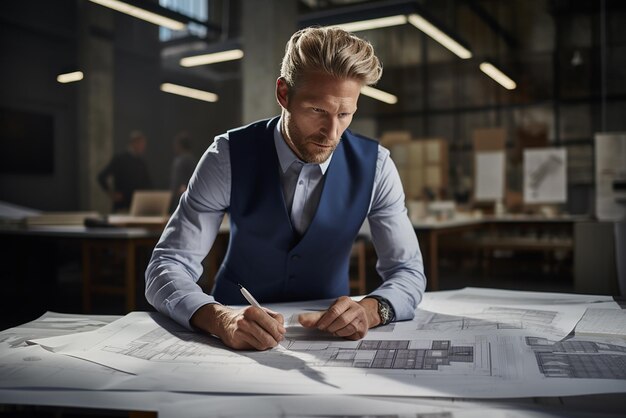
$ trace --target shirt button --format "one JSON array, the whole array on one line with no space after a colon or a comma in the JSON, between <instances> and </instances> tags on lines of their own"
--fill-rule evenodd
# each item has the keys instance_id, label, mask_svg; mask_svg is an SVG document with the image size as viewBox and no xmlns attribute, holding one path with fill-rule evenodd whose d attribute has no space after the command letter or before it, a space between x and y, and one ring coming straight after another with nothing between
<instances>
[{"instance_id":1,"label":"shirt button","mask_svg":"<svg viewBox=\"0 0 626 418\"><path fill-rule=\"evenodd\" d=\"M303 185L304 183L303 179L302 181L301 179L298 183L299 185Z\"/></svg>"}]
</instances>

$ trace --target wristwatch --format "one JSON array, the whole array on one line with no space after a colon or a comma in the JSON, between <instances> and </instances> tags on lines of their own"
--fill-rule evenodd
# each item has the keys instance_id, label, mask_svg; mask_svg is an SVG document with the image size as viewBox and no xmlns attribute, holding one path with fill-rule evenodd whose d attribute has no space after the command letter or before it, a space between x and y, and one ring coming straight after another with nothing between
<instances>
[{"instance_id":1,"label":"wristwatch","mask_svg":"<svg viewBox=\"0 0 626 418\"><path fill-rule=\"evenodd\" d=\"M378 304L378 312L381 322L379 325L387 325L395 319L395 312L393 308L387 299L383 297L375 295L371 295L366 298L372 298L377 300Z\"/></svg>"}]
</instances>

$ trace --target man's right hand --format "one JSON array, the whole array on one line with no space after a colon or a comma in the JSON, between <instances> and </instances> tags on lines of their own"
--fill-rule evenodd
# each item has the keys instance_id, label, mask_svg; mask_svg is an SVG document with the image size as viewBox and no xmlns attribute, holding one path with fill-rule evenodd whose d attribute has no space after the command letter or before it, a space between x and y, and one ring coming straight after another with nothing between
<instances>
[{"instance_id":1,"label":"man's right hand","mask_svg":"<svg viewBox=\"0 0 626 418\"><path fill-rule=\"evenodd\" d=\"M218 304L207 304L198 309L190 319L191 325L206 332L216 335L228 346L235 349L247 349L266 350L274 347L284 339L285 330L283 315L267 309L250 306L237 310Z\"/></svg>"}]
</instances>

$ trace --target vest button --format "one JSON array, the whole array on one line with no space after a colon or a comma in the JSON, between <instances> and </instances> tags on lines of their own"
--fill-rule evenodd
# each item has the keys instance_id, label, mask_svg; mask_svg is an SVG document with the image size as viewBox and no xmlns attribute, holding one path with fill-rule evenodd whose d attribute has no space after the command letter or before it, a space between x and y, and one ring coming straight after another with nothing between
<instances>
[{"instance_id":1,"label":"vest button","mask_svg":"<svg viewBox=\"0 0 626 418\"><path fill-rule=\"evenodd\" d=\"M292 281L296 279L296 275L294 274L290 274L292 275L289 275L288 279Z\"/></svg>"},{"instance_id":2,"label":"vest button","mask_svg":"<svg viewBox=\"0 0 626 418\"><path fill-rule=\"evenodd\" d=\"M299 260L300 256L296 254L295 254L291 256L291 259L295 261L295 260Z\"/></svg>"}]
</instances>

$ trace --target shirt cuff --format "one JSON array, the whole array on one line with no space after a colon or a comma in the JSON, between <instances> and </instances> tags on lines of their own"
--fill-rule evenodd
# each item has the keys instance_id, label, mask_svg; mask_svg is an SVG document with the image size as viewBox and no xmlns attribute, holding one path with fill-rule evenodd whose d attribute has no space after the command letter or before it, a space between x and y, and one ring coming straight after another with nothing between
<instances>
[{"instance_id":1,"label":"shirt cuff","mask_svg":"<svg viewBox=\"0 0 626 418\"><path fill-rule=\"evenodd\" d=\"M171 301L167 303L167 309L171 318L184 327L192 331L198 331L191 325L190 320L194 313L201 307L207 304L213 303L217 303L213 297L207 294L197 292L199 293L191 293L175 301Z\"/></svg>"},{"instance_id":2,"label":"shirt cuff","mask_svg":"<svg viewBox=\"0 0 626 418\"><path fill-rule=\"evenodd\" d=\"M407 300L403 295L399 295L398 289L376 289L367 296L379 296L385 298L389 303L393 309L395 314L394 322L397 321L410 320L414 318L415 314L415 309L412 302Z\"/></svg>"}]
</instances>

